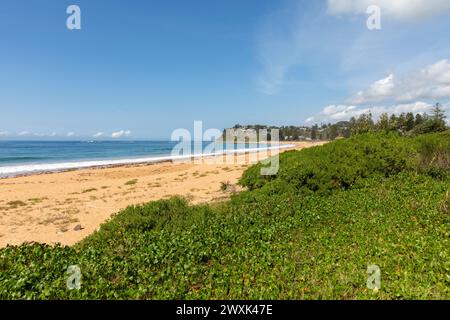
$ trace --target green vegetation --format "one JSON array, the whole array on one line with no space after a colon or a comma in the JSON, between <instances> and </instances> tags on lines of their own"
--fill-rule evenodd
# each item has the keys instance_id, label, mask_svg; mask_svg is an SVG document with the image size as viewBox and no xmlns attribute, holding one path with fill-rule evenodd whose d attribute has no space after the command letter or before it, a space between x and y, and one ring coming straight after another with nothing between
<instances>
[{"instance_id":1,"label":"green vegetation","mask_svg":"<svg viewBox=\"0 0 450 320\"><path fill-rule=\"evenodd\" d=\"M262 129L270 130L275 129L279 129L279 140L284 141L309 140L334 140L341 137L347 138L351 136L372 132L395 132L404 135L414 135L445 131L447 128L445 120L446 116L441 104L437 103L431 110L430 114L424 113L413 114L412 112L404 113L399 115L382 113L376 123L370 112L362 114L358 118L353 117L348 121L342 121L332 124L328 123L315 124L311 127L285 126L279 127L275 126L257 125L244 125L236 124L233 129L249 130L249 129L258 131ZM225 129L222 136L225 137L226 131ZM269 141L271 136L269 131L268 136Z\"/></svg>"},{"instance_id":2,"label":"green vegetation","mask_svg":"<svg viewBox=\"0 0 450 320\"><path fill-rule=\"evenodd\" d=\"M47 197L44 197L40 198L31 198L27 200L33 203L33 204L37 204L43 202L44 200L48 200L48 198Z\"/></svg>"},{"instance_id":3,"label":"green vegetation","mask_svg":"<svg viewBox=\"0 0 450 320\"><path fill-rule=\"evenodd\" d=\"M82 193L87 193L97 191L97 189L95 188L88 188L90 189L83 190Z\"/></svg>"},{"instance_id":4,"label":"green vegetation","mask_svg":"<svg viewBox=\"0 0 450 320\"><path fill-rule=\"evenodd\" d=\"M16 200L18 201L11 201L6 204L9 206L9 209L15 209L19 207L22 207L27 205L26 203L20 200Z\"/></svg>"},{"instance_id":5,"label":"green vegetation","mask_svg":"<svg viewBox=\"0 0 450 320\"><path fill-rule=\"evenodd\" d=\"M271 130L275 129L279 130L279 137L280 141L316 140L333 140L338 137L350 137L350 132L348 128L349 121L341 121L334 124L321 124L320 128L317 124L310 127L304 126L285 126L277 127L279 126L255 125L243 125L237 124L231 129L240 130L255 130L257 133L264 129L268 130L267 140L271 140ZM226 129L223 132L223 137L226 137Z\"/></svg>"},{"instance_id":6,"label":"green vegetation","mask_svg":"<svg viewBox=\"0 0 450 320\"><path fill-rule=\"evenodd\" d=\"M337 189L345 190L351 188L360 183L364 183L367 178L380 176L385 177L398 173L414 166L414 152L417 147L413 141L405 143L405 139L395 134L377 135L372 133L367 135L354 137L344 140L340 140L323 146L304 150L301 157L296 151L286 152L280 158L280 169L275 181L270 186L278 185L278 191L285 192L286 187L290 187L297 191L303 193L310 193L327 194ZM259 174L261 164L247 170L240 180L241 184L251 189L258 188L273 180L273 177L264 177Z\"/></svg>"},{"instance_id":7,"label":"green vegetation","mask_svg":"<svg viewBox=\"0 0 450 320\"><path fill-rule=\"evenodd\" d=\"M408 135L412 135L444 131L446 130L445 113L441 105L438 102L431 111L431 114L423 114L403 113L398 116L394 114L390 116L386 113L381 115L377 123L373 122L371 113L361 115L358 119L354 118L350 119L349 126L350 135L354 135L371 132L388 132L393 131Z\"/></svg>"},{"instance_id":8,"label":"green vegetation","mask_svg":"<svg viewBox=\"0 0 450 320\"><path fill-rule=\"evenodd\" d=\"M250 190L233 195L230 201L208 205L191 206L184 199L176 198L130 207L119 213L93 234L74 247L53 246L30 244L0 249L0 298L7 299L324 299L450 299L450 258L449 173L450 131L439 133L410 137L392 133L371 133L333 142L320 147L283 153L280 157L280 170L277 176L267 180L259 175L260 164L248 168L240 182ZM381 289L377 292L366 288L367 266L376 263L381 269ZM82 272L81 290L66 289L68 265L78 265Z\"/></svg>"},{"instance_id":9,"label":"green vegetation","mask_svg":"<svg viewBox=\"0 0 450 320\"><path fill-rule=\"evenodd\" d=\"M124 184L128 186L129 186L137 184L138 180L139 179L133 179L128 181Z\"/></svg>"}]
</instances>

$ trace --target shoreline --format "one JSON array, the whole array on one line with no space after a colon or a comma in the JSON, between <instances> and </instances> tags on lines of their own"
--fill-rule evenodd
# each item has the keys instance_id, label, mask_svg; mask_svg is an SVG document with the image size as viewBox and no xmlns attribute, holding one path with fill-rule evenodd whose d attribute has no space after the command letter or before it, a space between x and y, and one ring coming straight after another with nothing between
<instances>
[{"instance_id":1,"label":"shoreline","mask_svg":"<svg viewBox=\"0 0 450 320\"><path fill-rule=\"evenodd\" d=\"M55 172L0 179L0 248L9 245L19 245L26 242L35 242L51 244L73 245L96 231L102 223L130 205L138 205L175 196L185 197L192 204L226 201L233 193L243 190L237 183L246 168L256 162L285 151L310 147L324 144L326 142L296 142L295 146L274 150L270 154L256 153L231 154L232 163L220 161L209 163L205 160L222 160L227 156L202 157L199 162L175 163L168 161L153 163L127 164L104 168L85 168L60 172ZM228 186L226 191L221 188L224 183ZM79 224L82 229L76 228ZM255 154L259 157L254 159Z\"/></svg>"},{"instance_id":2,"label":"shoreline","mask_svg":"<svg viewBox=\"0 0 450 320\"><path fill-rule=\"evenodd\" d=\"M169 155L161 155L152 157L113 159L91 160L84 160L67 162L53 163L25 164L6 166L0 166L0 180L3 179L28 176L72 171L85 169L98 168L110 168L130 165L134 165L160 163L174 161L194 161L195 159L220 156L228 154L237 154L258 153L266 151L279 150L295 147L295 143L288 144L281 142L277 146L269 147L223 150L220 152L183 155L179 156Z\"/></svg>"}]
</instances>

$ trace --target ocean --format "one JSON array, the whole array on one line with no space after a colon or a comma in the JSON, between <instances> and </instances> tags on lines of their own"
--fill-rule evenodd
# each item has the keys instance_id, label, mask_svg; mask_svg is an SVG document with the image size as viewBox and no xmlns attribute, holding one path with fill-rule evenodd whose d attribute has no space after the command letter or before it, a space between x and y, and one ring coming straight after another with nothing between
<instances>
[{"instance_id":1,"label":"ocean","mask_svg":"<svg viewBox=\"0 0 450 320\"><path fill-rule=\"evenodd\" d=\"M168 141L0 141L0 177L7 177L25 174L101 166L157 162L168 160L173 160L202 155L194 151L192 142L191 155L181 156L171 156L172 150L180 142ZM233 150L227 151L232 153L253 152L266 149L267 145L235 144ZM202 149L211 144L211 142L202 142ZM284 145L279 148L289 147Z\"/></svg>"}]
</instances>

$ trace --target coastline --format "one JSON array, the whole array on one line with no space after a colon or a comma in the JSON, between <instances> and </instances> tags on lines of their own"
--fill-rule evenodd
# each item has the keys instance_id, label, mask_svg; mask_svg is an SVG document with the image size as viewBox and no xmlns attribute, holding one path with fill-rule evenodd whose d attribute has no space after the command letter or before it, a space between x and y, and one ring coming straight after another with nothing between
<instances>
[{"instance_id":1,"label":"coastline","mask_svg":"<svg viewBox=\"0 0 450 320\"><path fill-rule=\"evenodd\" d=\"M105 167L86 168L6 178L0 179L0 248L9 244L16 245L26 242L37 242L51 244L60 243L64 245L73 245L98 229L102 223L116 213L130 205L136 205L156 200L179 196L185 197L191 204L207 203L226 200L233 193L241 190L237 183L243 172L248 166L255 162L250 153L233 154L234 164L220 163L206 163L206 159L218 160L226 155L201 157L202 161L186 163L174 163L169 160L153 163L124 164ZM278 150L274 150L269 154L255 152L258 156L258 161L281 152L321 145L326 142L293 142ZM221 183L229 183L229 190L221 191ZM73 230L76 225L81 225L81 230Z\"/></svg>"},{"instance_id":2,"label":"coastline","mask_svg":"<svg viewBox=\"0 0 450 320\"><path fill-rule=\"evenodd\" d=\"M258 153L267 150L278 150L295 147L296 144L280 142L279 146L269 147L223 150L219 152L197 154L181 155L162 155L150 157L115 159L87 160L73 161L69 162L49 163L25 164L4 166L0 166L0 179L10 178L40 174L45 174L92 168L109 168L130 165L148 164L172 161L191 161L200 158L221 156L227 154L237 154Z\"/></svg>"}]
</instances>

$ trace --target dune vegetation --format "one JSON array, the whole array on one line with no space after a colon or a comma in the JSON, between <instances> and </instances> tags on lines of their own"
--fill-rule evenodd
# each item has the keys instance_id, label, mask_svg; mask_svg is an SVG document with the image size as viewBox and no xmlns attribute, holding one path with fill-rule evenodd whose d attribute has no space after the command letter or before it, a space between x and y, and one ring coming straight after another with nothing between
<instances>
[{"instance_id":1,"label":"dune vegetation","mask_svg":"<svg viewBox=\"0 0 450 320\"><path fill-rule=\"evenodd\" d=\"M260 175L260 164L250 167L239 181L247 190L236 194L229 201L204 205L189 205L184 199L175 198L129 207L105 222L98 231L73 247L54 246L32 243L0 249L0 298L5 299L446 299L450 298L450 131L414 136L402 136L396 133L367 133L335 141L319 147L283 153L280 157L280 169L277 175L269 178ZM381 271L381 288L373 291L366 286L368 265L378 265ZM79 290L67 288L67 268L75 264L81 269L81 286Z\"/></svg>"}]
</instances>

